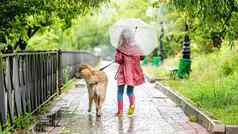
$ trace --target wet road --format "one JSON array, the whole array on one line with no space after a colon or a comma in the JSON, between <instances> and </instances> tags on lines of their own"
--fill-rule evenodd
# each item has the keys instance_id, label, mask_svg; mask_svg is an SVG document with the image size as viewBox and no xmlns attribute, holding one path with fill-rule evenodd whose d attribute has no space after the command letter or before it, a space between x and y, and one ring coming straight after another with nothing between
<instances>
[{"instance_id":1,"label":"wet road","mask_svg":"<svg viewBox=\"0 0 238 134\"><path fill-rule=\"evenodd\" d=\"M190 122L188 118L180 108L175 105L172 101L160 92L153 87L155 85L148 83L144 84L135 88L136 102L136 111L135 115L131 118L127 117L128 99L125 93L124 96L124 115L121 119L114 116L116 109L116 82L113 78L116 71L116 65L113 65L105 70L109 78L109 84L107 92L107 97L103 109L103 114L101 118L95 118L95 106L92 113L87 112L88 107L87 90L84 81L78 81L78 86L71 90L60 99L55 106L56 107L62 106L63 115L60 125L62 127L58 127L48 132L54 134L208 134L206 130L202 127L196 123Z\"/></svg>"}]
</instances>

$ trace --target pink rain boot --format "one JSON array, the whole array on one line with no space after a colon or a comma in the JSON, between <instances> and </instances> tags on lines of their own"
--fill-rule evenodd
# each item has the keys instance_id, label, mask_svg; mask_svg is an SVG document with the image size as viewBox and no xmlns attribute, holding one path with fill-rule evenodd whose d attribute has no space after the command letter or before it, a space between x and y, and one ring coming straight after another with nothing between
<instances>
[{"instance_id":1,"label":"pink rain boot","mask_svg":"<svg viewBox=\"0 0 238 134\"><path fill-rule=\"evenodd\" d=\"M121 117L123 116L123 101L118 101L118 105L117 103L118 107L118 113L117 111L116 116Z\"/></svg>"}]
</instances>

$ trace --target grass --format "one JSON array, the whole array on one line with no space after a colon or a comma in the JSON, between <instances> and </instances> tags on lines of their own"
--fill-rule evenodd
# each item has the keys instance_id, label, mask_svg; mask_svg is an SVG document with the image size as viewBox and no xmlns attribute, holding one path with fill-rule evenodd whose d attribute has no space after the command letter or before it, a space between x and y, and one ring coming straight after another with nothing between
<instances>
[{"instance_id":1,"label":"grass","mask_svg":"<svg viewBox=\"0 0 238 134\"><path fill-rule=\"evenodd\" d=\"M160 70L158 70L158 67L154 66L143 66L143 69L146 74L149 75L153 78L159 78L157 77L162 78L164 78L168 76L169 74L169 72L160 68Z\"/></svg>"},{"instance_id":2,"label":"grass","mask_svg":"<svg viewBox=\"0 0 238 134\"><path fill-rule=\"evenodd\" d=\"M15 117L14 122L14 127L11 127L10 122L8 117L7 123L5 127L4 131L0 130L0 134L8 134L13 133L15 134L17 132L21 133L25 133L26 132L25 129L30 127L35 121L35 120L34 116L30 113L25 113L25 114L18 117Z\"/></svg>"},{"instance_id":3,"label":"grass","mask_svg":"<svg viewBox=\"0 0 238 134\"><path fill-rule=\"evenodd\" d=\"M192 59L192 71L189 79L179 80L175 80L163 81L163 83L171 87L178 92L192 101L195 105L201 109L206 113L213 118L221 121L226 124L234 125L238 125L238 55L237 50L231 50L226 48L222 48L222 50L218 51L208 54L204 54L197 56ZM166 61L162 68L157 68L151 67L151 69L145 68L145 71L155 77L164 77L168 77L168 72L166 76L163 68L169 67ZM168 61L175 61L173 59L168 59ZM174 62L174 67L178 63Z\"/></svg>"},{"instance_id":4,"label":"grass","mask_svg":"<svg viewBox=\"0 0 238 134\"><path fill-rule=\"evenodd\" d=\"M172 68L176 67L177 61L180 59L177 57L172 57L174 58L170 58L164 61L164 63L159 66L160 67L149 65L144 65L143 68L144 72L149 75L153 78L168 78L169 74L169 71L167 71L171 68Z\"/></svg>"},{"instance_id":5,"label":"grass","mask_svg":"<svg viewBox=\"0 0 238 134\"><path fill-rule=\"evenodd\" d=\"M74 87L75 83L76 80L74 79L70 79L72 80L69 80L65 83L67 84L64 84L63 88L63 92L67 92L68 91Z\"/></svg>"}]
</instances>

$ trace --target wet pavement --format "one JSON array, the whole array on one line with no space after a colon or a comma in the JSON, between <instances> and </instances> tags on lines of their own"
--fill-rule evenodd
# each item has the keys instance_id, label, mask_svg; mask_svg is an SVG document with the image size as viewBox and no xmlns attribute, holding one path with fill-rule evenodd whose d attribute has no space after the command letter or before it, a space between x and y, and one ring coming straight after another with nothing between
<instances>
[{"instance_id":1,"label":"wet pavement","mask_svg":"<svg viewBox=\"0 0 238 134\"><path fill-rule=\"evenodd\" d=\"M135 114L132 118L127 117L128 99L125 93L124 96L124 116L121 118L115 117L116 107L116 82L113 78L116 71L116 64L106 69L105 70L109 78L109 83L107 91L107 95L106 100L103 107L103 114L101 118L96 118L95 107L93 109L91 113L87 113L88 105L87 90L85 84L82 80L77 82L77 86L68 92L56 103L55 107L61 107L62 113L62 118L59 124L61 126L50 130L46 133L55 134L208 134L206 130L203 127L196 123L190 122L188 118L180 108L167 97L159 91L155 89L153 84L147 83L144 84L135 88L136 104L136 110ZM105 61L103 64L107 64Z\"/></svg>"}]
</instances>

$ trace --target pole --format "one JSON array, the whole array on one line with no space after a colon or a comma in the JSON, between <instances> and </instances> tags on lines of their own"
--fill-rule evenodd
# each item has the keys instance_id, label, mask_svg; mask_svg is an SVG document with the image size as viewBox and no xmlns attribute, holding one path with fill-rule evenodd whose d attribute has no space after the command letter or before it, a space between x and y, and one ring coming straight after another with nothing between
<instances>
[{"instance_id":1,"label":"pole","mask_svg":"<svg viewBox=\"0 0 238 134\"><path fill-rule=\"evenodd\" d=\"M57 59L58 63L58 90L59 96L61 94L63 85L63 76L62 61L62 51L60 50L58 50L58 61Z\"/></svg>"}]
</instances>

